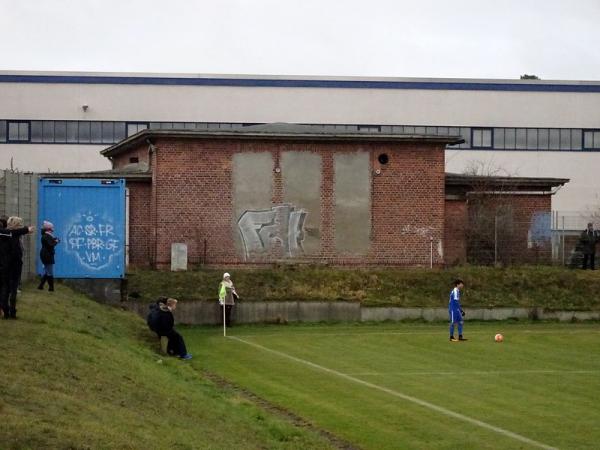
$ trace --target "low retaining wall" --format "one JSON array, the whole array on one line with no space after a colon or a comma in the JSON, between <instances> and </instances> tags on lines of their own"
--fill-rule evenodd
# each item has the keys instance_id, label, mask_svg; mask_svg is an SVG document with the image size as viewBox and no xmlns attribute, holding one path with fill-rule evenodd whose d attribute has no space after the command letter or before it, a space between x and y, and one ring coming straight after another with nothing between
<instances>
[{"instance_id":1,"label":"low retaining wall","mask_svg":"<svg viewBox=\"0 0 600 450\"><path fill-rule=\"evenodd\" d=\"M448 321L448 310L444 308L362 307L359 303L336 302L295 302L240 302L234 307L232 320L237 323L275 323L298 322L334 322L339 321L362 322L400 321L405 320ZM465 320L488 320L531 319L569 321L600 320L600 311L546 311L542 308L465 308ZM175 315L177 322L182 324L197 325L219 324L222 320L219 304L199 301L183 301L178 303ZM122 302L125 307L145 317L148 311L148 303L134 302Z\"/></svg>"}]
</instances>

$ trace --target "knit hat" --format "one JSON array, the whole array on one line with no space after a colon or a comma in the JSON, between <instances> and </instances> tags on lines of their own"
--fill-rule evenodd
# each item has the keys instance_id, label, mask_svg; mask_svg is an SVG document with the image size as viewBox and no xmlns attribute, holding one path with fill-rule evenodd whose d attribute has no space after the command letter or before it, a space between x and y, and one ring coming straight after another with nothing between
<instances>
[{"instance_id":1,"label":"knit hat","mask_svg":"<svg viewBox=\"0 0 600 450\"><path fill-rule=\"evenodd\" d=\"M223 274L223 279L231 277L230 276L230 274L226 272L226 273Z\"/></svg>"},{"instance_id":2,"label":"knit hat","mask_svg":"<svg viewBox=\"0 0 600 450\"><path fill-rule=\"evenodd\" d=\"M54 226L51 222L47 221L43 221L42 228L44 230L53 230Z\"/></svg>"}]
</instances>

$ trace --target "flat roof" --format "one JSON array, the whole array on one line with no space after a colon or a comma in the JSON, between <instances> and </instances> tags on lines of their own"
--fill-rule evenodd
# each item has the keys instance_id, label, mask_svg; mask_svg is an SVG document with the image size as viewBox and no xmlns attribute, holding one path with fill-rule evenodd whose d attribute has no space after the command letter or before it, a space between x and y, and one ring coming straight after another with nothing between
<instances>
[{"instance_id":1,"label":"flat roof","mask_svg":"<svg viewBox=\"0 0 600 450\"><path fill-rule=\"evenodd\" d=\"M447 187L453 187L459 190L479 190L483 188L486 190L548 190L565 185L571 179L563 178L515 177L505 176L493 176L473 175L450 173L445 173L445 183Z\"/></svg>"},{"instance_id":2,"label":"flat roof","mask_svg":"<svg viewBox=\"0 0 600 450\"><path fill-rule=\"evenodd\" d=\"M117 72L74 72L30 71L0 71L0 83L38 83L61 84L98 84L153 85L214 86L306 88L386 89L464 90L556 92L585 92L600 93L600 81L572 80L491 79L445 78L376 77L330 76L266 75L236 74L129 73Z\"/></svg>"},{"instance_id":3,"label":"flat roof","mask_svg":"<svg viewBox=\"0 0 600 450\"><path fill-rule=\"evenodd\" d=\"M207 139L232 139L255 140L298 140L321 141L350 141L373 142L416 142L434 144L450 145L463 143L464 139L459 136L416 134L394 134L374 133L362 131L346 131L326 129L309 125L304 125L281 123L249 126L238 129L224 130L175 130L145 129L129 137L124 140L105 149L100 152L103 156L110 157L117 155L148 140L156 138Z\"/></svg>"}]
</instances>

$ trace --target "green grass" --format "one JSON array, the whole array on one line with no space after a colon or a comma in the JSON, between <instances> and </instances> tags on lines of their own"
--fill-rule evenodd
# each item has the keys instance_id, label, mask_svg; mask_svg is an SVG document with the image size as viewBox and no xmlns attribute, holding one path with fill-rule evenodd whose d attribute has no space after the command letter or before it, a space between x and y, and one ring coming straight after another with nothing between
<instances>
[{"instance_id":1,"label":"green grass","mask_svg":"<svg viewBox=\"0 0 600 450\"><path fill-rule=\"evenodd\" d=\"M22 293L19 305L19 321L0 320L0 341L2 352L0 359L0 449L285 449L330 448L323 438L309 430L298 428L262 409L234 392L220 389L206 379L190 363L157 355L158 344L148 331L143 320L130 313L100 305L60 285L55 293L40 292L29 286ZM205 365L201 355L195 355L196 368Z\"/></svg>"},{"instance_id":2,"label":"green grass","mask_svg":"<svg viewBox=\"0 0 600 450\"><path fill-rule=\"evenodd\" d=\"M542 307L558 310L600 310L600 271L585 271L545 266L528 266L503 268L477 267L464 267L445 270L410 269L342 269L289 266L278 269L237 269L232 272L237 290L245 301L338 301L359 302L368 306L393 305L407 307L445 307L452 282L456 278L465 279L466 287L462 302L466 307ZM172 273L165 271L135 270L128 274L129 292L134 298L149 302L161 295L168 295L183 300L215 301L223 270L206 269L193 271Z\"/></svg>"},{"instance_id":3,"label":"green grass","mask_svg":"<svg viewBox=\"0 0 600 450\"><path fill-rule=\"evenodd\" d=\"M449 343L446 324L423 324L244 326L231 328L229 338L223 338L218 328L190 328L187 333L189 345L200 357L192 364L204 367L330 431L364 449L501 449L536 448L504 433L490 430L399 397L395 393L406 395L520 435L551 447L578 449L597 448L600 441L598 394L600 390L600 323L579 324L497 322L493 323L467 323L464 330L469 342ZM497 345L492 339L496 332L504 332L505 342Z\"/></svg>"}]
</instances>

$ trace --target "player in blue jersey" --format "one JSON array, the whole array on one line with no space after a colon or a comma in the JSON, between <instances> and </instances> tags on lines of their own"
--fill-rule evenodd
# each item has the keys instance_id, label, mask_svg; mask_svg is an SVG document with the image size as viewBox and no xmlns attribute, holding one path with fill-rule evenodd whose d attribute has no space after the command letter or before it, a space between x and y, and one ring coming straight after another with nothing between
<instances>
[{"instance_id":1,"label":"player in blue jersey","mask_svg":"<svg viewBox=\"0 0 600 450\"><path fill-rule=\"evenodd\" d=\"M463 318L465 314L460 303L460 292L464 287L464 283L461 279L454 280L454 287L450 294L448 309L449 310L450 326L449 330L450 332L450 342L461 341L466 341L467 339L463 337L462 330L463 332ZM455 324L457 324L459 336L457 340L454 336L454 330Z\"/></svg>"}]
</instances>

